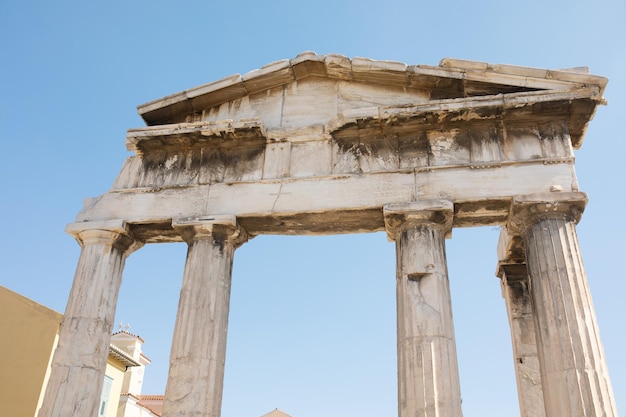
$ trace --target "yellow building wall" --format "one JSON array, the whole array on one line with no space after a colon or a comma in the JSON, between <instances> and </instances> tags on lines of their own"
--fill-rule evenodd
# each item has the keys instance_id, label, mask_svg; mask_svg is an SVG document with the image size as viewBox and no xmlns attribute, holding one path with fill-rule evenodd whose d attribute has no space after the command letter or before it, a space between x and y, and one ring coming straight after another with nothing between
<instances>
[{"instance_id":1,"label":"yellow building wall","mask_svg":"<svg viewBox=\"0 0 626 417\"><path fill-rule=\"evenodd\" d=\"M108 376L113 379L110 394L109 401L106 413L106 417L116 417L119 405L124 375L126 369L125 365L116 360L111 357L109 357L105 373Z\"/></svg>"},{"instance_id":2,"label":"yellow building wall","mask_svg":"<svg viewBox=\"0 0 626 417\"><path fill-rule=\"evenodd\" d=\"M53 352L56 345L56 340L62 319L62 315L14 292L0 286L0 401L3 416L20 417L34 417L43 394L42 390Z\"/></svg>"}]
</instances>

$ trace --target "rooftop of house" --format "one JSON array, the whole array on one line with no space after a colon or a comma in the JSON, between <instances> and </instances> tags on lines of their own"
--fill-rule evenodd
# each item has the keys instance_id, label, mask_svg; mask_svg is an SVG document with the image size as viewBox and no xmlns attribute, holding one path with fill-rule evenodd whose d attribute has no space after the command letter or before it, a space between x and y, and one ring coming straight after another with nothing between
<instances>
[{"instance_id":1,"label":"rooftop of house","mask_svg":"<svg viewBox=\"0 0 626 417\"><path fill-rule=\"evenodd\" d=\"M277 408L272 411L260 417L291 417L291 416Z\"/></svg>"}]
</instances>

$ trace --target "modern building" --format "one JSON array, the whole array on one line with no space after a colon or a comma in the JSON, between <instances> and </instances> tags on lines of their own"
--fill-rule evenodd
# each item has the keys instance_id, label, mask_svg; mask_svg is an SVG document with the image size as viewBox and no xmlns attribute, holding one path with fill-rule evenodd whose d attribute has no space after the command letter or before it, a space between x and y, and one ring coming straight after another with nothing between
<instances>
[{"instance_id":1,"label":"modern building","mask_svg":"<svg viewBox=\"0 0 626 417\"><path fill-rule=\"evenodd\" d=\"M63 315L5 288L0 287L0 354L0 403L3 409L3 415L15 417L34 417L41 404L46 384L49 374L51 358L58 340L58 335Z\"/></svg>"},{"instance_id":2,"label":"modern building","mask_svg":"<svg viewBox=\"0 0 626 417\"><path fill-rule=\"evenodd\" d=\"M162 401L164 396L154 395L142 395L142 388L144 377L145 366L151 362L149 358L142 353L142 346L144 341L140 336L132 334L126 330L120 330L112 335L111 342L111 347L121 350L138 363L138 365L133 367L129 367L123 376L120 394L116 399L118 400L117 413L112 415L115 417L157 417L161 415Z\"/></svg>"},{"instance_id":3,"label":"modern building","mask_svg":"<svg viewBox=\"0 0 626 417\"><path fill-rule=\"evenodd\" d=\"M44 395L50 371L51 359L56 348L63 315L38 303L8 289L0 286L0 335L0 370L0 402L3 416L20 417L36 417ZM145 367L151 360L142 353L143 338L121 329L112 335L99 409L97 417L159 417L162 400L162 396L145 396L141 394Z\"/></svg>"}]
</instances>

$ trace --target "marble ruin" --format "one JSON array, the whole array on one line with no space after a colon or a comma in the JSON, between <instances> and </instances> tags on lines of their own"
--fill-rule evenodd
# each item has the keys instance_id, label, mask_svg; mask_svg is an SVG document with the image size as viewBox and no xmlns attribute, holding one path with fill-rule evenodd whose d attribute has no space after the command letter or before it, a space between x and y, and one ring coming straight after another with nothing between
<instances>
[{"instance_id":1,"label":"marble ruin","mask_svg":"<svg viewBox=\"0 0 626 417\"><path fill-rule=\"evenodd\" d=\"M449 59L434 67L306 52L290 60L278 61L243 75L235 75L139 106L138 110L148 127L129 129L125 145L135 154L127 159L109 192L86 202L75 223L66 227L82 248L40 417L92 416L96 414L125 257L147 243L187 241L188 249L172 349L163 416L220 416L233 256L237 247L259 234L329 234L386 231L397 251L398 416L462 416L457 359L444 244L454 227L501 226L498 269L510 321L521 413L523 417L616 416L616 408L575 230L588 198L579 189L574 168L574 150L581 147L586 128L603 99L607 80L582 69L550 70Z\"/></svg>"}]
</instances>

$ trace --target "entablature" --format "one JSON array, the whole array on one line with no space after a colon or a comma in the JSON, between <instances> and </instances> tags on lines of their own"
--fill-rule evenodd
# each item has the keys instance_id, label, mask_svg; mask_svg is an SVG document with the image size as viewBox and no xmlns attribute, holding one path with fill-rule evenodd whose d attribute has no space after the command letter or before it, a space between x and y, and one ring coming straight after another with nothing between
<instances>
[{"instance_id":1,"label":"entablature","mask_svg":"<svg viewBox=\"0 0 626 417\"><path fill-rule=\"evenodd\" d=\"M126 190L147 191L207 184L315 178L324 181L327 177L350 175L361 176L376 173L403 173L494 168L517 165L573 164L574 158L567 121L563 118L509 118L501 113L497 118L475 119L452 123L425 123L424 113L404 111L400 112L389 112L380 117L359 116L352 119L344 119L339 128L314 127L304 130L280 130L281 139L276 139L275 133L267 130L261 120L202 122L156 126L128 131L127 146L136 151L137 156L129 157L111 190L116 192Z\"/></svg>"},{"instance_id":2,"label":"entablature","mask_svg":"<svg viewBox=\"0 0 626 417\"><path fill-rule=\"evenodd\" d=\"M506 225L514 196L578 191L573 150L581 145L585 129L597 106L606 102L602 96L607 79L576 70L547 70L446 59L437 67L328 55L305 53L292 60L276 62L242 76L236 75L140 106L138 111L150 126L128 130L126 145L135 155L128 158L109 193L87 201L77 220L78 224L123 219L137 238L146 242L181 240L173 225L181 219L202 219L212 216L231 216L250 234L322 234L384 231L383 206L445 200L454 206L453 227Z\"/></svg>"}]
</instances>

